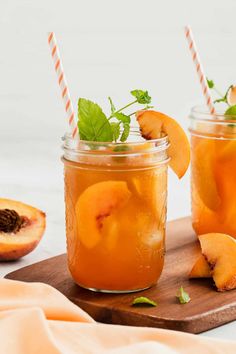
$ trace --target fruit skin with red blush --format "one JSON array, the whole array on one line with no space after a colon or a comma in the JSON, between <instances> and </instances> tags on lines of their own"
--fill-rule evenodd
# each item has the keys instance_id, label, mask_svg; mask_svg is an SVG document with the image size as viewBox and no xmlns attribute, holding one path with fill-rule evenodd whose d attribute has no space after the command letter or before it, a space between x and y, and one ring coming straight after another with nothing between
<instances>
[{"instance_id":1,"label":"fruit skin with red blush","mask_svg":"<svg viewBox=\"0 0 236 354\"><path fill-rule=\"evenodd\" d=\"M35 249L43 235L46 227L46 216L44 212L36 208L18 201L8 199L0 198L0 261L9 261L16 260L26 255Z\"/></svg>"}]
</instances>

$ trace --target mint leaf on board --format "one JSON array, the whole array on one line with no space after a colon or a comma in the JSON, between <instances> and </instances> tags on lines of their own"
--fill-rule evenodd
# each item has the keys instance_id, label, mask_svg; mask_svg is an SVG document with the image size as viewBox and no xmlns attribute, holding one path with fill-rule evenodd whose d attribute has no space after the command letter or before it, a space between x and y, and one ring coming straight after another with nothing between
<instances>
[{"instance_id":1,"label":"mint leaf on board","mask_svg":"<svg viewBox=\"0 0 236 354\"><path fill-rule=\"evenodd\" d=\"M176 296L178 299L180 303L180 304L184 304L188 303L191 299L188 293L184 290L182 286L181 286Z\"/></svg>"},{"instance_id":2,"label":"mint leaf on board","mask_svg":"<svg viewBox=\"0 0 236 354\"><path fill-rule=\"evenodd\" d=\"M115 118L123 123L130 123L131 119L130 120L130 116L126 115L123 113L122 113L116 112L118 113L114 113L112 116L112 117L116 117Z\"/></svg>"},{"instance_id":3,"label":"mint leaf on board","mask_svg":"<svg viewBox=\"0 0 236 354\"><path fill-rule=\"evenodd\" d=\"M236 105L232 105L234 106L230 106L225 112L224 115L235 116L235 117L232 117L232 119L236 119L236 109Z\"/></svg>"},{"instance_id":4,"label":"mint leaf on board","mask_svg":"<svg viewBox=\"0 0 236 354\"><path fill-rule=\"evenodd\" d=\"M132 306L139 305L146 305L156 307L157 305L158 304L154 301L146 297L138 297L134 299L132 303Z\"/></svg>"},{"instance_id":5,"label":"mint leaf on board","mask_svg":"<svg viewBox=\"0 0 236 354\"><path fill-rule=\"evenodd\" d=\"M206 79L207 81L208 86L210 89L214 88L215 84L214 86L214 81L213 80L209 80L208 78Z\"/></svg>"},{"instance_id":6,"label":"mint leaf on board","mask_svg":"<svg viewBox=\"0 0 236 354\"><path fill-rule=\"evenodd\" d=\"M121 142L125 142L127 139L129 135L130 130L130 126L129 123L124 123L123 126L123 130L120 140Z\"/></svg>"},{"instance_id":7,"label":"mint leaf on board","mask_svg":"<svg viewBox=\"0 0 236 354\"><path fill-rule=\"evenodd\" d=\"M113 114L116 110L115 106L111 98L112 97L108 97L109 103L110 101L111 114Z\"/></svg>"},{"instance_id":8,"label":"mint leaf on board","mask_svg":"<svg viewBox=\"0 0 236 354\"><path fill-rule=\"evenodd\" d=\"M113 135L113 139L115 142L119 139L120 133L120 123L112 122L110 123Z\"/></svg>"},{"instance_id":9,"label":"mint leaf on board","mask_svg":"<svg viewBox=\"0 0 236 354\"><path fill-rule=\"evenodd\" d=\"M151 103L151 98L148 93L148 91L138 90L132 90L130 93L136 98L138 103L143 104L147 104Z\"/></svg>"},{"instance_id":10,"label":"mint leaf on board","mask_svg":"<svg viewBox=\"0 0 236 354\"><path fill-rule=\"evenodd\" d=\"M109 142L113 141L113 134L112 129L108 120L106 116L103 112L100 106L93 102L84 98L80 98L78 102L78 115L79 119L78 123L79 133L83 140L92 141Z\"/></svg>"}]
</instances>

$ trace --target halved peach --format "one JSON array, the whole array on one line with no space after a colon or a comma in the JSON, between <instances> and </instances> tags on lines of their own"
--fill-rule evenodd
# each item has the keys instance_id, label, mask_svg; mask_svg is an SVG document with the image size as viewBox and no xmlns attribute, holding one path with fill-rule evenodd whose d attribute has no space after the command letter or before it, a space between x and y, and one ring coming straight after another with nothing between
<instances>
[{"instance_id":1,"label":"halved peach","mask_svg":"<svg viewBox=\"0 0 236 354\"><path fill-rule=\"evenodd\" d=\"M215 155L214 146L214 141L209 139L204 139L195 146L193 146L194 152L192 155L192 180L199 195L204 204L211 210L217 210L221 204L221 200L219 194L218 187L216 181L216 177L214 171L214 153Z\"/></svg>"},{"instance_id":2,"label":"halved peach","mask_svg":"<svg viewBox=\"0 0 236 354\"><path fill-rule=\"evenodd\" d=\"M211 270L209 265L205 258L202 254L200 254L191 270L189 274L189 278L209 278L213 275L211 275Z\"/></svg>"},{"instance_id":3,"label":"halved peach","mask_svg":"<svg viewBox=\"0 0 236 354\"><path fill-rule=\"evenodd\" d=\"M236 288L236 240L229 236L229 235L217 233L210 233L208 234L200 235L199 238L201 246L202 252L208 263L209 263L212 270L212 274L216 287L220 291L230 290Z\"/></svg>"},{"instance_id":4,"label":"halved peach","mask_svg":"<svg viewBox=\"0 0 236 354\"><path fill-rule=\"evenodd\" d=\"M181 127L175 120L164 114L156 111L150 110L144 110L146 111L141 111L136 114L137 120L139 124L141 133L144 138L148 140L152 139L156 139L161 137L165 135L168 135L170 146L168 150L168 154L170 158L169 165L177 175L180 179L185 173L189 165L190 159L190 149L189 142L186 135L184 131Z\"/></svg>"},{"instance_id":5,"label":"halved peach","mask_svg":"<svg viewBox=\"0 0 236 354\"><path fill-rule=\"evenodd\" d=\"M91 248L97 245L101 239L101 231L103 227L104 220L116 210L123 207L128 201L131 195L126 182L122 181L104 181L92 185L85 190L80 196L76 204L76 214L79 240L88 248Z\"/></svg>"},{"instance_id":6,"label":"halved peach","mask_svg":"<svg viewBox=\"0 0 236 354\"><path fill-rule=\"evenodd\" d=\"M38 244L44 232L46 224L46 218L43 212L29 205L17 201L1 198L0 201L0 261L14 260L24 256L33 250Z\"/></svg>"}]
</instances>

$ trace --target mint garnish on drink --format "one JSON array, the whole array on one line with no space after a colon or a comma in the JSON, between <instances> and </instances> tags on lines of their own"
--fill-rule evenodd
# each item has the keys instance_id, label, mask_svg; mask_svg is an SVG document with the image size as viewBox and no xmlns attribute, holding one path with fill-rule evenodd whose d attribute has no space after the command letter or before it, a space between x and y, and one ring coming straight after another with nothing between
<instances>
[{"instance_id":1,"label":"mint garnish on drink","mask_svg":"<svg viewBox=\"0 0 236 354\"><path fill-rule=\"evenodd\" d=\"M136 99L119 109L116 108L111 97L108 97L111 112L109 116L107 116L99 105L85 98L80 98L78 102L78 124L80 139L89 141L108 142L116 141L125 142L128 138L130 131L131 116L137 112L137 108L133 113L124 114L124 110L136 104L146 105L140 109L148 109L153 107L148 105L151 103L151 98L148 93L148 91L138 90L134 90L130 93Z\"/></svg>"},{"instance_id":2,"label":"mint garnish on drink","mask_svg":"<svg viewBox=\"0 0 236 354\"><path fill-rule=\"evenodd\" d=\"M216 99L215 98L214 103L224 103L228 106L224 113L224 115L228 116L232 116L232 119L236 119L236 95L235 90L236 92L236 88L234 85L230 85L227 89L225 93L223 94L219 91L215 84L213 80L211 80L207 79L207 83L209 88L215 91L215 93L220 97ZM233 117L234 115L235 117L235 118Z\"/></svg>"}]
</instances>

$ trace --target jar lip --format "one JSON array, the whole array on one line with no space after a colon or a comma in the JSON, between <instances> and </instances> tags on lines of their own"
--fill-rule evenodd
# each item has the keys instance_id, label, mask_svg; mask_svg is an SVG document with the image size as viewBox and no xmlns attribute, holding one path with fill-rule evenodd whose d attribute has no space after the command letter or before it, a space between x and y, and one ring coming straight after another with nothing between
<instances>
[{"instance_id":1,"label":"jar lip","mask_svg":"<svg viewBox=\"0 0 236 354\"><path fill-rule=\"evenodd\" d=\"M236 115L225 115L223 110L220 110L215 113L210 113L208 108L204 105L197 105L193 107L192 108L188 119L192 119L200 121L213 122L217 123L226 124L232 123L232 124L236 125Z\"/></svg>"},{"instance_id":2,"label":"jar lip","mask_svg":"<svg viewBox=\"0 0 236 354\"><path fill-rule=\"evenodd\" d=\"M141 137L142 140L136 141L115 142L113 141L94 141L84 140L77 138L73 138L71 134L72 133L65 133L63 137L62 136L62 141L68 141L80 143L89 144L89 143L95 145L93 146L98 146L102 145L105 146L110 146L135 145L141 145L149 143L151 144L155 143L159 145L165 144L168 140L168 136L166 135L160 138L152 139L148 140L144 139L140 136L140 132L139 128L135 127L131 127L131 131L130 129L131 134L138 136L136 137Z\"/></svg>"},{"instance_id":3,"label":"jar lip","mask_svg":"<svg viewBox=\"0 0 236 354\"><path fill-rule=\"evenodd\" d=\"M63 149L68 151L72 151L77 153L88 154L100 154L102 153L106 155L108 154L117 156L122 155L138 155L156 152L166 150L169 146L169 141L167 135L156 139L146 140L140 137L140 130L136 127L131 127L131 136L141 139L139 140L130 141L122 142L105 142L89 141L81 140L78 138L73 138L71 134L67 133L62 137L63 145Z\"/></svg>"}]
</instances>

